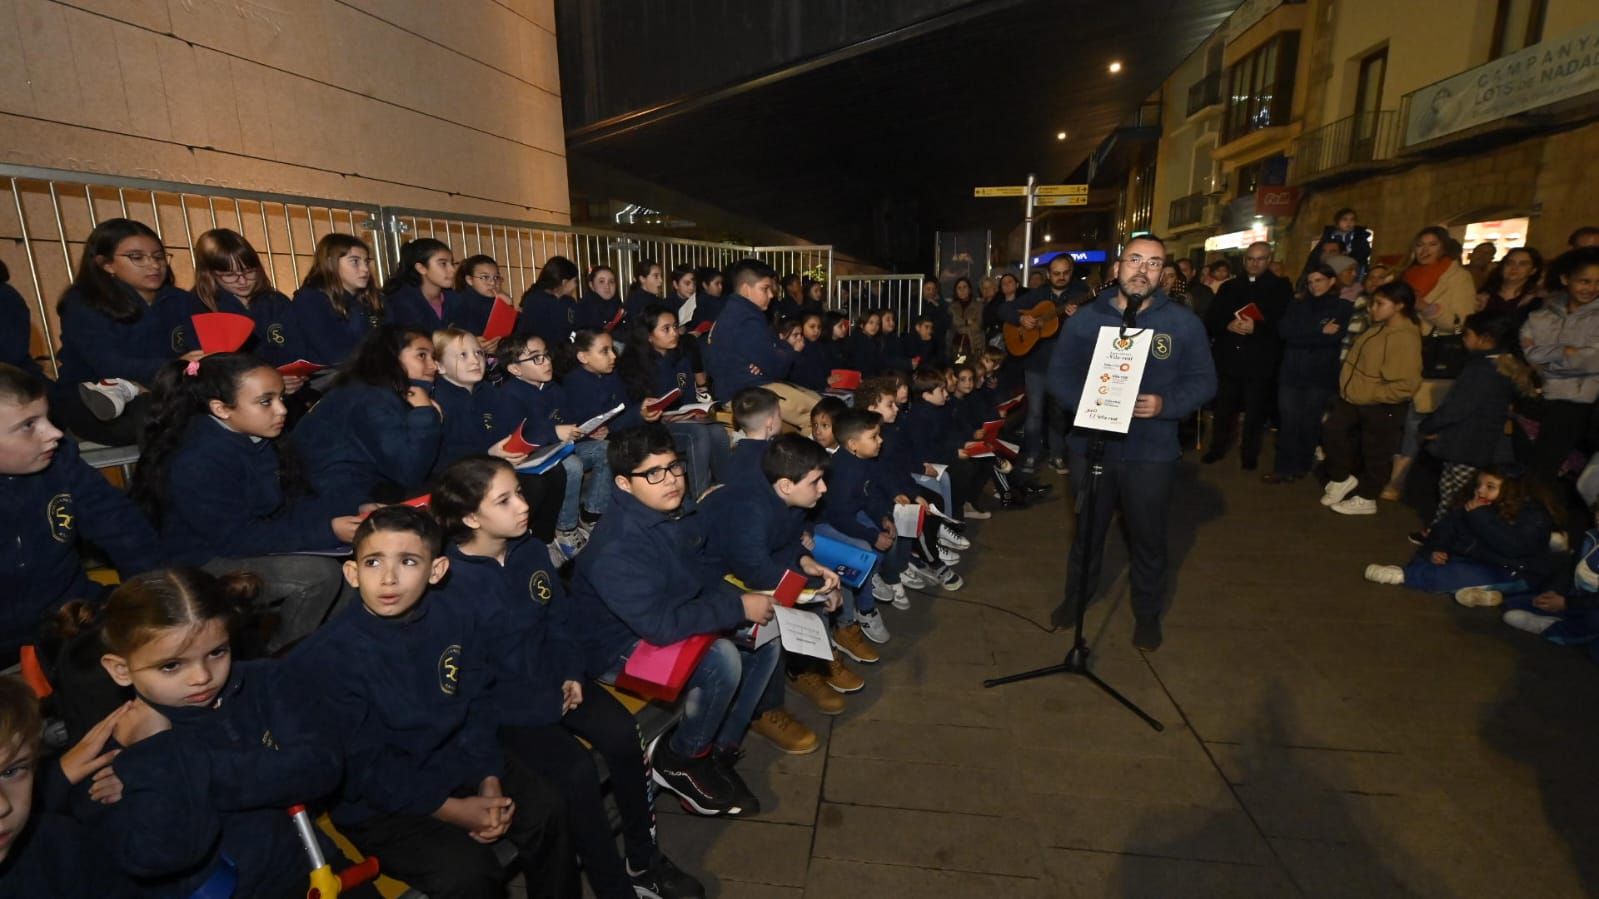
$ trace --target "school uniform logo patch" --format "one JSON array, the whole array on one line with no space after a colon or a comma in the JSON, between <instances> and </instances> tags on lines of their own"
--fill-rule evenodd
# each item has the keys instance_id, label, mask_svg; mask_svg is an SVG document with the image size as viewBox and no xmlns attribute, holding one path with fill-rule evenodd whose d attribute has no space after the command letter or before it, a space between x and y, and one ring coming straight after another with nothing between
<instances>
[{"instance_id":1,"label":"school uniform logo patch","mask_svg":"<svg viewBox=\"0 0 1599 899\"><path fill-rule=\"evenodd\" d=\"M442 694L453 696L457 692L459 672L459 660L461 653L461 645L453 644L446 648L439 658L438 665L439 684Z\"/></svg>"},{"instance_id":2,"label":"school uniform logo patch","mask_svg":"<svg viewBox=\"0 0 1599 899\"><path fill-rule=\"evenodd\" d=\"M75 514L73 508L71 495L66 492L53 496L47 505L47 521L52 538L60 543L72 543L75 526Z\"/></svg>"},{"instance_id":3,"label":"school uniform logo patch","mask_svg":"<svg viewBox=\"0 0 1599 899\"><path fill-rule=\"evenodd\" d=\"M1154 358L1164 360L1170 358L1172 350L1172 335L1165 333L1157 333L1154 337L1151 353Z\"/></svg>"},{"instance_id":4,"label":"school uniform logo patch","mask_svg":"<svg viewBox=\"0 0 1599 899\"><path fill-rule=\"evenodd\" d=\"M553 597L553 592L549 574L543 570L537 570L532 576L529 583L530 598L541 604L547 605Z\"/></svg>"},{"instance_id":5,"label":"school uniform logo patch","mask_svg":"<svg viewBox=\"0 0 1599 899\"><path fill-rule=\"evenodd\" d=\"M676 379L676 386L679 388L686 388L688 381L688 375L684 372L678 372Z\"/></svg>"},{"instance_id":6,"label":"school uniform logo patch","mask_svg":"<svg viewBox=\"0 0 1599 899\"><path fill-rule=\"evenodd\" d=\"M493 420L493 412L484 412L482 415L482 422L483 426L486 431L493 431L494 427Z\"/></svg>"},{"instance_id":7,"label":"school uniform logo patch","mask_svg":"<svg viewBox=\"0 0 1599 899\"><path fill-rule=\"evenodd\" d=\"M287 342L283 331L283 326L278 323L272 323L267 330L267 340L274 345L282 346Z\"/></svg>"},{"instance_id":8,"label":"school uniform logo patch","mask_svg":"<svg viewBox=\"0 0 1599 899\"><path fill-rule=\"evenodd\" d=\"M171 350L175 353L180 353L185 352L186 340L182 326L173 327L170 337L170 342Z\"/></svg>"}]
</instances>

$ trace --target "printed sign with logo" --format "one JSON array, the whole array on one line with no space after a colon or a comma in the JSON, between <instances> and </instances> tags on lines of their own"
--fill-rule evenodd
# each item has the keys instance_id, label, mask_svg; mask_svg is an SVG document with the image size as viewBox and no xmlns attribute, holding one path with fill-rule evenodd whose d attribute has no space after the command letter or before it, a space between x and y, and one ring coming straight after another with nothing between
<instances>
[{"instance_id":1,"label":"printed sign with logo","mask_svg":"<svg viewBox=\"0 0 1599 899\"><path fill-rule=\"evenodd\" d=\"M1077 407L1074 426L1126 434L1130 428L1135 404L1146 364L1156 337L1149 330L1131 330L1124 333L1119 326L1103 326L1100 330Z\"/></svg>"}]
</instances>

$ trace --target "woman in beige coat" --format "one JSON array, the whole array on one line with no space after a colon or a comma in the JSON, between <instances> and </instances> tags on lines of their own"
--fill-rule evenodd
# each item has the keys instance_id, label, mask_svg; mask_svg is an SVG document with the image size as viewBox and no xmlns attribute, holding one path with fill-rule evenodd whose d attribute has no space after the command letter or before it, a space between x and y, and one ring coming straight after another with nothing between
<instances>
[{"instance_id":1,"label":"woman in beige coat","mask_svg":"<svg viewBox=\"0 0 1599 899\"><path fill-rule=\"evenodd\" d=\"M1442 333L1451 334L1458 332L1465 318L1476 311L1476 286L1471 273L1458 263L1459 245L1443 227L1431 226L1420 231L1414 240L1412 261L1401 276L1417 296L1416 310L1420 317L1422 334Z\"/></svg>"}]
</instances>

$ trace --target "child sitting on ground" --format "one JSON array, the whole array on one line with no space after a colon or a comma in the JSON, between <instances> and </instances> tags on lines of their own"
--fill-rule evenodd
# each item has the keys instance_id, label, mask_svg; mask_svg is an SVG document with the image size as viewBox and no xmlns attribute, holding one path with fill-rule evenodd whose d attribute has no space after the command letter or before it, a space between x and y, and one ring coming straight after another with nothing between
<instances>
[{"instance_id":1,"label":"child sitting on ground","mask_svg":"<svg viewBox=\"0 0 1599 899\"><path fill-rule=\"evenodd\" d=\"M339 735L344 756L343 780L332 817L339 829L363 854L379 856L385 872L430 895L497 896L506 876L492 845L504 837L516 846L529 895L575 899L580 887L558 792L522 764L515 755L503 756L498 741L500 718L492 694L508 651L504 616L463 583L459 593L440 586L450 568L439 526L426 510L389 505L372 512L359 527L343 575L361 596L290 654L305 700L317 710L323 733Z\"/></svg>"},{"instance_id":2,"label":"child sitting on ground","mask_svg":"<svg viewBox=\"0 0 1599 899\"><path fill-rule=\"evenodd\" d=\"M656 422L613 435L608 450L613 480L612 509L595 530L590 546L579 558L572 584L575 626L584 649L587 675L612 683L643 640L662 648L695 635L725 633L748 621L764 625L774 617L770 595L742 593L719 577L706 574L701 553L709 523L704 515L686 507L686 466L676 455L670 433ZM753 651L742 650L726 639L718 639L706 650L684 687L683 717L675 729L655 743L651 758L656 783L678 796L687 809L701 815L754 815L761 805L735 769L740 743L780 658L780 643L774 640Z\"/></svg>"},{"instance_id":3,"label":"child sitting on ground","mask_svg":"<svg viewBox=\"0 0 1599 899\"><path fill-rule=\"evenodd\" d=\"M1423 592L1452 593L1465 605L1498 605L1501 593L1542 589L1552 571L1547 551L1552 519L1545 508L1528 490L1520 475L1502 467L1491 467L1477 474L1475 488L1456 501L1456 508L1432 529L1425 542L1406 566L1369 564L1364 577L1376 583L1404 585ZM1468 595L1465 588L1489 588Z\"/></svg>"},{"instance_id":4,"label":"child sitting on ground","mask_svg":"<svg viewBox=\"0 0 1599 899\"><path fill-rule=\"evenodd\" d=\"M1503 621L1512 627L1539 635L1559 645L1582 646L1591 659L1599 660L1599 503L1591 507L1596 527L1587 531L1572 572L1570 583L1536 594L1527 592L1505 596ZM1488 602L1470 603L1477 605L1492 605ZM1480 597L1489 601L1493 597Z\"/></svg>"}]
</instances>

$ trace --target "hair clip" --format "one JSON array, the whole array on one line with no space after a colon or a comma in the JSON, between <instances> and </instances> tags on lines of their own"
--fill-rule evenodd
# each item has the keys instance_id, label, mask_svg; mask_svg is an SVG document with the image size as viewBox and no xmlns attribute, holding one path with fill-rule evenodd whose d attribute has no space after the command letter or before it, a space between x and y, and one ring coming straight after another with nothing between
<instances>
[{"instance_id":1,"label":"hair clip","mask_svg":"<svg viewBox=\"0 0 1599 899\"><path fill-rule=\"evenodd\" d=\"M185 375L189 377L194 377L199 374L200 364L200 359L194 359L188 363L184 371Z\"/></svg>"}]
</instances>

